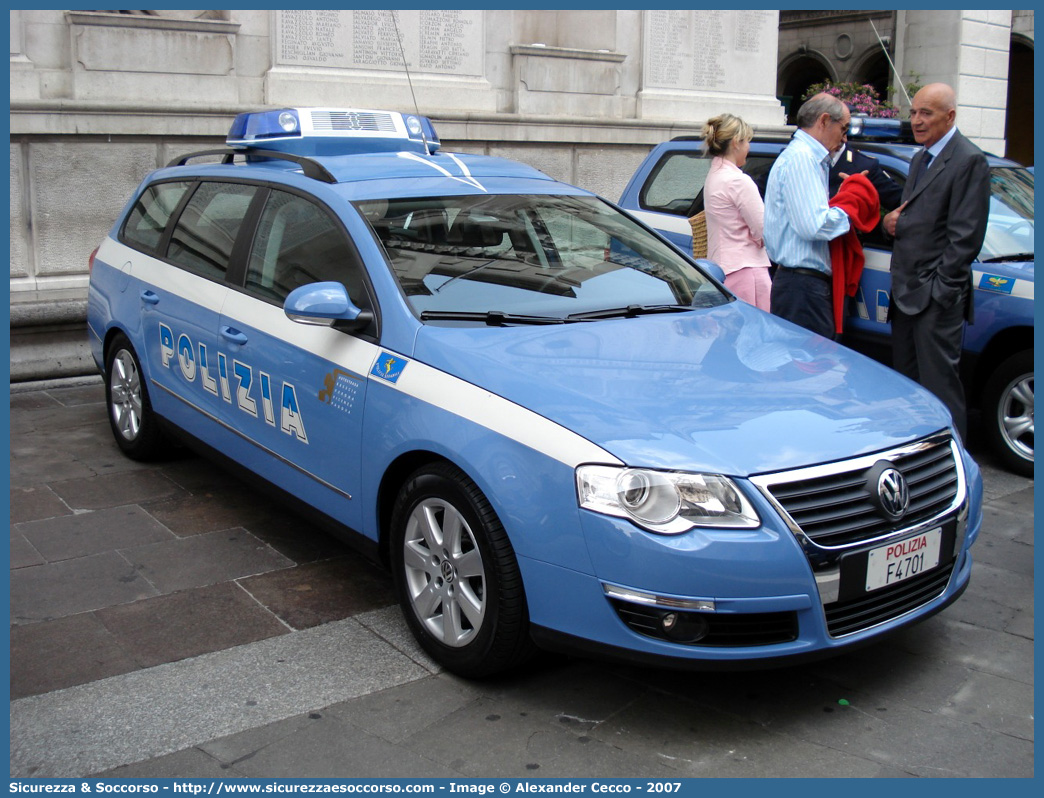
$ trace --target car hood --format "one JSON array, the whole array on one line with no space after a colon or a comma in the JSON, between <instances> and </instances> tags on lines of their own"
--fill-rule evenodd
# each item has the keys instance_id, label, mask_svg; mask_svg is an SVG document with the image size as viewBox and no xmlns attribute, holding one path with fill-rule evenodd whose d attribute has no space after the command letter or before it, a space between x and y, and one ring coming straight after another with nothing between
<instances>
[{"instance_id":1,"label":"car hood","mask_svg":"<svg viewBox=\"0 0 1044 798\"><path fill-rule=\"evenodd\" d=\"M532 327L424 326L418 336L414 357L525 407L585 437L631 466L705 471L741 476L820 463L880 450L930 434L948 426L950 416L939 401L911 381L861 355L736 300L719 308L671 314Z\"/></svg>"}]
</instances>

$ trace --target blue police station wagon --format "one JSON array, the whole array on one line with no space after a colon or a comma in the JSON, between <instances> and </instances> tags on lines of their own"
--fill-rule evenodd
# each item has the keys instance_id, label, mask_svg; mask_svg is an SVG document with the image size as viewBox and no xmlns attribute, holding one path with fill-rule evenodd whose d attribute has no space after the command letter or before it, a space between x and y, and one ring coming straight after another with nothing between
<instances>
[{"instance_id":1,"label":"blue police station wagon","mask_svg":"<svg viewBox=\"0 0 1044 798\"><path fill-rule=\"evenodd\" d=\"M92 259L88 319L93 355L105 378L109 418L117 444L130 458L154 458L176 439L262 480L390 567L407 623L423 647L446 669L477 677L519 665L538 647L683 668L766 664L840 652L932 615L954 601L969 583L972 544L981 528L982 480L938 401L910 381L862 356L737 301L720 286L720 268L695 262L604 200L520 164L490 157L443 153L428 119L391 111L286 109L239 116L230 130L227 149L190 154L146 177Z\"/></svg>"},{"instance_id":2,"label":"blue police station wagon","mask_svg":"<svg viewBox=\"0 0 1044 798\"><path fill-rule=\"evenodd\" d=\"M973 268L975 320L966 326L961 368L970 408L978 408L984 433L997 457L1012 471L1032 477L1034 458L1034 174L1016 162L988 155L991 175L991 201L985 241ZM633 175L619 204L689 253L693 241L688 218L703 209L702 189L711 160L703 154L702 140L692 136L682 136L656 146ZM864 237L865 266L859 289L845 320L843 343L887 364L891 362L889 309L891 242L879 227ZM883 170L900 186L904 184L911 159L918 149L898 121L854 117L849 134L849 144L877 159ZM764 191L768 171L790 138L765 136L754 139L744 169Z\"/></svg>"}]
</instances>

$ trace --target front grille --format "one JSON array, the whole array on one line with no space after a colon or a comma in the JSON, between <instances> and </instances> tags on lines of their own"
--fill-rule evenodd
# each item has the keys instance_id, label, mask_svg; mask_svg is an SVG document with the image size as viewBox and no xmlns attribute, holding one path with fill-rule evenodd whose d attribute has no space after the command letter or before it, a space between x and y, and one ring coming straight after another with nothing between
<instances>
[{"instance_id":1,"label":"front grille","mask_svg":"<svg viewBox=\"0 0 1044 798\"><path fill-rule=\"evenodd\" d=\"M844 470L844 463L838 465L839 471L806 479L768 484L768 490L807 537L817 545L828 548L843 547L874 539L933 517L949 508L957 495L959 487L958 468L949 440L892 457L883 454L880 459L889 460L908 482L910 491L910 505L903 518L898 522L886 519L870 500L872 486L868 485L868 475L874 463L856 469Z\"/></svg>"},{"instance_id":2,"label":"front grille","mask_svg":"<svg viewBox=\"0 0 1044 798\"><path fill-rule=\"evenodd\" d=\"M866 629L900 616L919 607L942 594L948 583L954 565L952 561L946 565L888 588L884 588L844 601L835 602L824 606L828 630L831 636L838 637Z\"/></svg>"},{"instance_id":3,"label":"front grille","mask_svg":"<svg viewBox=\"0 0 1044 798\"><path fill-rule=\"evenodd\" d=\"M385 113L357 112L353 111L312 111L311 115L313 129L317 131L355 131L378 132L395 132L396 129L392 115Z\"/></svg>"},{"instance_id":4,"label":"front grille","mask_svg":"<svg viewBox=\"0 0 1044 798\"><path fill-rule=\"evenodd\" d=\"M752 646L777 644L794 641L799 629L795 612L720 614L716 613L672 611L614 599L609 600L623 622L634 631L647 636L678 643L705 646ZM679 640L668 635L663 629L662 617L669 612L690 620L698 620L707 625L706 635L697 640Z\"/></svg>"}]
</instances>

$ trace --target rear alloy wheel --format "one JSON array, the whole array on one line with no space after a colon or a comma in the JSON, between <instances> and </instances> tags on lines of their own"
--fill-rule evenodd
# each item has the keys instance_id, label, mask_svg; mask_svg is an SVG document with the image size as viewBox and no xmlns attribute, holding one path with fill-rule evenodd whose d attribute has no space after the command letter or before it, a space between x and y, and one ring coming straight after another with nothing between
<instances>
[{"instance_id":1,"label":"rear alloy wheel","mask_svg":"<svg viewBox=\"0 0 1044 798\"><path fill-rule=\"evenodd\" d=\"M440 462L414 472L399 493L391 523L393 568L397 591L407 623L425 651L444 667L462 676L479 677L505 670L527 660L533 649L528 630L528 617L521 577L511 544L493 509L476 485L454 466Z\"/></svg>"},{"instance_id":2,"label":"rear alloy wheel","mask_svg":"<svg viewBox=\"0 0 1044 798\"><path fill-rule=\"evenodd\" d=\"M1032 476L1034 459L1034 368L1032 351L1023 351L1008 358L991 375L984 388L982 413L987 435L994 450L1008 468L1024 476Z\"/></svg>"},{"instance_id":3,"label":"rear alloy wheel","mask_svg":"<svg viewBox=\"0 0 1044 798\"><path fill-rule=\"evenodd\" d=\"M110 424L117 444L127 456L137 460L147 460L155 458L166 450L166 445L150 402L138 359L128 339L122 334L114 339L109 347L106 365L106 399Z\"/></svg>"}]
</instances>

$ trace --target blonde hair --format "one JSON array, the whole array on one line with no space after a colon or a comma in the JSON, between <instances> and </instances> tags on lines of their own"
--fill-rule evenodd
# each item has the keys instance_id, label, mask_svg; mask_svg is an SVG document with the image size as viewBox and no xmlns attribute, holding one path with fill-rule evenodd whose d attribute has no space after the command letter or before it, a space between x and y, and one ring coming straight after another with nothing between
<instances>
[{"instance_id":1,"label":"blonde hair","mask_svg":"<svg viewBox=\"0 0 1044 798\"><path fill-rule=\"evenodd\" d=\"M753 138L754 132L752 127L742 119L729 113L724 113L708 120L703 127L703 136L706 149L712 156L724 156L733 140L749 141Z\"/></svg>"}]
</instances>

